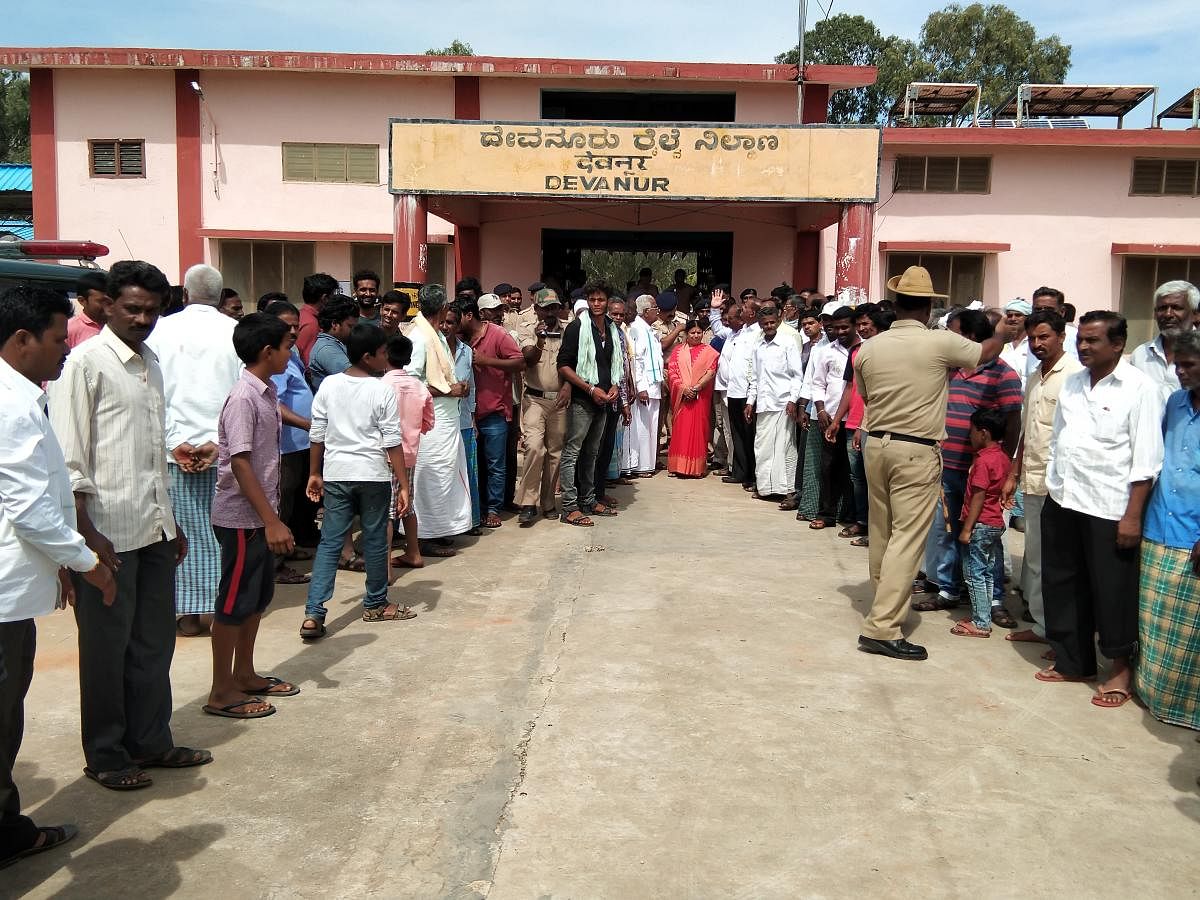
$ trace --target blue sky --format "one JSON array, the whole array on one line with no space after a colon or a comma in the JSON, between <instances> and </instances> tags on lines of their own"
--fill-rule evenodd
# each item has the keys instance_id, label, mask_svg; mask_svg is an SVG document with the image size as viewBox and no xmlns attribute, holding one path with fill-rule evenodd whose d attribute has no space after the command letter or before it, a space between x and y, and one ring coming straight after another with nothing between
<instances>
[{"instance_id":1,"label":"blue sky","mask_svg":"<svg viewBox=\"0 0 1200 900\"><path fill-rule=\"evenodd\" d=\"M124 0L120 16L97 16L95 2L68 1L26 5L7 22L2 41L9 46L117 46L297 50L347 52L419 53L457 38L470 42L478 54L495 55L741 62L765 62L795 43L797 0L743 0L734 4L697 0L611 0L604 4L567 0L551 3L522 0L358 0L345 4L299 0ZM1070 82L1100 84L1158 84L1161 104L1169 104L1200 82L1200 70L1185 37L1195 29L1196 0L1144 0L1138 3L1098 2L1084 5L1075 0L1014 0L1008 4L1044 35L1054 33L1074 48ZM861 14L873 20L883 32L915 38L926 15L944 4L906 0L810 0L809 22L823 15L821 7L832 1L831 13ZM1130 126L1149 125L1149 101L1130 116Z\"/></svg>"}]
</instances>

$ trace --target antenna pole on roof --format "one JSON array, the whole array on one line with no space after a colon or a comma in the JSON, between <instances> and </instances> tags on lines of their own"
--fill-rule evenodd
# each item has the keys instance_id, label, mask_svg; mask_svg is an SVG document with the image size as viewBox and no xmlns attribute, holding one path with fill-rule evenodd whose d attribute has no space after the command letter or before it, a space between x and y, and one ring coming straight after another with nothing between
<instances>
[{"instance_id":1,"label":"antenna pole on roof","mask_svg":"<svg viewBox=\"0 0 1200 900\"><path fill-rule=\"evenodd\" d=\"M804 120L803 109L805 42L807 7L807 0L798 0L798 56L797 95L797 122L802 124Z\"/></svg>"}]
</instances>

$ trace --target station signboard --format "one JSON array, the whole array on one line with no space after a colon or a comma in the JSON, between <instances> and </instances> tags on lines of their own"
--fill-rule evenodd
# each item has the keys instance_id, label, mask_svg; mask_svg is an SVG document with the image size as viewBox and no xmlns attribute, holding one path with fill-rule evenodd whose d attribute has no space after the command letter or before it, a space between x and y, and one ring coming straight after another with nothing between
<instances>
[{"instance_id":1,"label":"station signboard","mask_svg":"<svg viewBox=\"0 0 1200 900\"><path fill-rule=\"evenodd\" d=\"M700 124L628 124L554 121L512 122L391 119L389 188L393 193L406 194L666 200L793 201L876 202L882 130L871 126Z\"/></svg>"}]
</instances>

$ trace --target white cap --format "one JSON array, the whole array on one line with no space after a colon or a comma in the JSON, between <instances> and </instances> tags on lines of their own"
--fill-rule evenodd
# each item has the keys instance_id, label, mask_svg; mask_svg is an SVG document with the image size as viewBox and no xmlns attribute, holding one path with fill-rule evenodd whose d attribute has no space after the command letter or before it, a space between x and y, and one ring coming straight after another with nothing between
<instances>
[{"instance_id":1,"label":"white cap","mask_svg":"<svg viewBox=\"0 0 1200 900\"><path fill-rule=\"evenodd\" d=\"M499 308L503 303L495 293L485 293L478 299L477 303L479 310Z\"/></svg>"},{"instance_id":2,"label":"white cap","mask_svg":"<svg viewBox=\"0 0 1200 900\"><path fill-rule=\"evenodd\" d=\"M821 311L821 316L832 316L834 312L846 304L837 300L826 302Z\"/></svg>"}]
</instances>

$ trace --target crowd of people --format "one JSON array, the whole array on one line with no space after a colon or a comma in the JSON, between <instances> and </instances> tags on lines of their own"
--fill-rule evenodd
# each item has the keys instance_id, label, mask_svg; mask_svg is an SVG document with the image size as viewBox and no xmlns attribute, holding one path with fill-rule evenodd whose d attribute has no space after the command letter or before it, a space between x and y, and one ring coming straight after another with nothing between
<instances>
[{"instance_id":1,"label":"crowd of people","mask_svg":"<svg viewBox=\"0 0 1200 900\"><path fill-rule=\"evenodd\" d=\"M78 624L81 731L87 778L117 792L149 787L152 768L206 765L213 754L174 743L169 670L177 636L211 635L213 674L204 712L237 720L267 717L301 688L254 666L255 635L278 583L307 586L300 638L321 640L338 570L363 573L362 620L371 624L412 619L417 613L387 596L400 571L466 550L460 537L552 519L581 528L624 513L615 487L658 476L719 481L864 549L874 597L859 639L860 649L898 659L925 660L928 652L903 637L908 614L965 608L952 634L1047 644L1041 682L1088 681L1098 675L1096 646L1113 664L1091 703L1115 709L1136 694L1163 721L1200 730L1200 370L1199 291L1184 281L1164 283L1153 296L1158 336L1129 352L1125 318L1107 310L1074 315L1062 291L1045 286L996 310L943 306L927 271L915 266L888 281L888 298L852 306L812 290L696 289L680 270L662 291L646 269L621 290L595 280L571 291L545 282L484 290L477 279L385 293L375 272L355 272L349 296L325 273L305 277L300 302L274 291L249 304L208 264L189 268L178 291L148 262L126 261L80 277L75 296L19 285L0 297L0 629L0 867L71 839L72 826L36 826L22 814L12 772L33 665L36 617L71 604ZM1007 603L1011 532L1025 532L1016 606Z\"/></svg>"}]
</instances>

